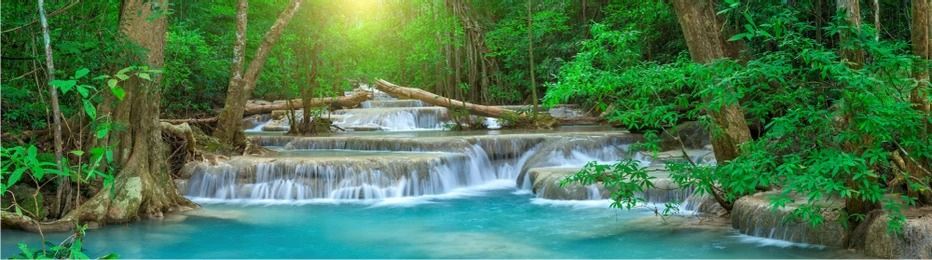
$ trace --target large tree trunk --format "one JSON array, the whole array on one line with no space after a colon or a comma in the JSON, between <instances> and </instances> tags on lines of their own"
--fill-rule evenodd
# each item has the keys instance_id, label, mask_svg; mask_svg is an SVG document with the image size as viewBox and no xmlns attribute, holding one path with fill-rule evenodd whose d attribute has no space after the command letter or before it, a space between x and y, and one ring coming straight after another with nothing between
<instances>
[{"instance_id":1,"label":"large tree trunk","mask_svg":"<svg viewBox=\"0 0 932 260\"><path fill-rule=\"evenodd\" d=\"M30 226L40 227L45 231L64 231L74 228L74 223L84 223L91 222L100 224L129 222L142 217L160 217L165 213L191 208L197 206L180 195L168 172L165 158L159 120L160 91L158 91L161 76L156 75L151 82L134 77L121 83L125 93L124 100L116 105L111 114L113 123L128 127L123 131L115 131L105 141L109 142L113 150L115 167L119 169L113 186L104 189L57 221L46 223L3 217L3 221L12 220L4 225L31 230ZM130 42L147 50L147 54L137 58L139 64L146 64L153 69L162 67L168 5L168 0L125 0L121 10L120 30Z\"/></svg>"},{"instance_id":2,"label":"large tree trunk","mask_svg":"<svg viewBox=\"0 0 932 260\"><path fill-rule=\"evenodd\" d=\"M214 131L214 136L221 140L234 145L240 145L236 142L245 138L242 131L239 127L232 127L223 124L235 121L240 122L243 115L237 115L235 110L230 108L242 105L238 103L244 96L244 89L242 88L243 76L243 66L245 58L246 38L248 14L248 0L239 0L237 8L237 27L233 52L233 60L231 66L231 77L228 84L227 97L225 100L224 109L219 115L220 127L216 127Z\"/></svg>"},{"instance_id":3,"label":"large tree trunk","mask_svg":"<svg viewBox=\"0 0 932 260\"><path fill-rule=\"evenodd\" d=\"M498 118L515 118L521 116L514 111L494 106L490 106L480 105L458 100L452 99L434 94L420 89L399 86L384 80L380 79L376 81L375 87L379 90L387 93L396 97L417 99L432 105L455 109L463 109L475 115Z\"/></svg>"},{"instance_id":4,"label":"large tree trunk","mask_svg":"<svg viewBox=\"0 0 932 260\"><path fill-rule=\"evenodd\" d=\"M265 35L261 44L257 50L239 85L243 90L238 93L228 93L223 110L218 117L218 124L214 134L222 143L228 144L234 147L244 147L245 141L245 136L240 126L246 102L250 98L259 75L267 59L272 48L279 39L282 33L284 28L290 21L300 6L302 0L292 0L288 7L281 13Z\"/></svg>"},{"instance_id":5,"label":"large tree trunk","mask_svg":"<svg viewBox=\"0 0 932 260\"><path fill-rule=\"evenodd\" d=\"M707 0L696 1L688 0L673 0L672 2L680 25L684 34L691 58L698 63L709 63L717 59L736 56L737 52L722 33L722 23L717 19L713 1ZM713 134L712 140L716 159L721 165L739 156L739 145L751 139L750 132L742 108L738 102L707 111L717 126L722 129L722 134Z\"/></svg>"}]
</instances>

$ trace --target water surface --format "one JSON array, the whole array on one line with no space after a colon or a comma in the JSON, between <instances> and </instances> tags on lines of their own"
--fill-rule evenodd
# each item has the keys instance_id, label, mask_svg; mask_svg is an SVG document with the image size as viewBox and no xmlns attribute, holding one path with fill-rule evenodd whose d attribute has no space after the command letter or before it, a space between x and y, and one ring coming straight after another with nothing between
<instances>
[{"instance_id":1,"label":"water surface","mask_svg":"<svg viewBox=\"0 0 932 260\"><path fill-rule=\"evenodd\" d=\"M112 251L124 258L847 258L859 256L844 250L747 237L726 228L683 224L683 217L663 221L646 209L627 211L609 209L604 201L552 201L537 199L508 187L514 184L500 183L493 185L459 190L440 195L347 203L324 200L270 204L260 201L233 201L206 204L200 209L162 220L150 220L129 224L107 226L101 229L88 231L86 246L93 256ZM28 240L34 246L38 245L38 234L2 230L2 257L6 258L17 252L16 241ZM61 239L64 235L51 235L52 239Z\"/></svg>"}]
</instances>

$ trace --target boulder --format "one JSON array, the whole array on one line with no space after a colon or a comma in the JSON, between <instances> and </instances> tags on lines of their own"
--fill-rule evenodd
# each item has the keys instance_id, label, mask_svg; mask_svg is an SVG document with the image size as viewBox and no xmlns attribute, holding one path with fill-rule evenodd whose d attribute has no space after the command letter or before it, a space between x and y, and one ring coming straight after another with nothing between
<instances>
[{"instance_id":1,"label":"boulder","mask_svg":"<svg viewBox=\"0 0 932 260\"><path fill-rule=\"evenodd\" d=\"M789 203L784 207L774 209L770 202L770 197L776 194L780 191L770 191L743 197L735 201L731 212L732 226L738 231L743 234L759 237L769 238L801 243L814 244L836 247L845 247L849 231L838 222L839 211L844 207L844 201L840 199L827 199L816 203L823 209L824 223L814 226L793 217L792 212L807 200L804 196L793 195L795 202Z\"/></svg>"},{"instance_id":2,"label":"boulder","mask_svg":"<svg viewBox=\"0 0 932 260\"><path fill-rule=\"evenodd\" d=\"M606 199L610 198L611 190L607 189L600 184L594 184L586 186L574 183L561 187L560 182L564 179L578 172L581 167L540 167L529 169L527 174L532 188L532 192L538 197L547 199L562 200L589 200ZM646 189L638 195L647 202L661 204L669 202L683 202L693 193L691 188L682 189L674 181L668 177L668 173L655 167L648 169L650 171L649 175L653 177L652 182L654 187Z\"/></svg>"},{"instance_id":3,"label":"boulder","mask_svg":"<svg viewBox=\"0 0 932 260\"><path fill-rule=\"evenodd\" d=\"M881 210L876 210L870 214L865 222L854 232L859 233L857 237L862 237L863 241L855 241L855 247L863 250L866 255L874 257L887 258L901 258L924 259L932 258L932 207L907 209L904 213L907 218L901 234L893 234L888 231L888 215Z\"/></svg>"},{"instance_id":4,"label":"boulder","mask_svg":"<svg viewBox=\"0 0 932 260\"><path fill-rule=\"evenodd\" d=\"M572 175L581 170L577 167L544 167L540 168L532 168L528 170L529 179L532 184L532 192L541 198L559 200L594 200L608 198L610 194L602 185L596 184L585 186L578 184L569 184L563 187L560 186L560 182L567 177Z\"/></svg>"}]
</instances>

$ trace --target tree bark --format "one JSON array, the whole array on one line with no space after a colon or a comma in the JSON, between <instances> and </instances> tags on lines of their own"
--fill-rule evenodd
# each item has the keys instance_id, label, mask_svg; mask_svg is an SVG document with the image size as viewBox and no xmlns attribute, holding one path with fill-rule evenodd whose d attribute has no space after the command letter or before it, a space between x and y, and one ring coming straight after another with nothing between
<instances>
[{"instance_id":1,"label":"tree bark","mask_svg":"<svg viewBox=\"0 0 932 260\"><path fill-rule=\"evenodd\" d=\"M397 97L417 99L429 104L448 108L463 109L475 115L498 118L515 118L521 116L514 111L494 106L490 106L480 105L458 100L452 99L434 94L420 89L399 86L384 80L380 79L376 81L375 87L379 90Z\"/></svg>"},{"instance_id":2,"label":"tree bark","mask_svg":"<svg viewBox=\"0 0 932 260\"><path fill-rule=\"evenodd\" d=\"M103 189L86 202L73 210L59 220L42 223L3 216L3 221L11 221L10 226L28 230L63 231L73 228L74 224L92 222L99 224L128 222L143 217L160 217L165 213L197 207L193 203L181 196L171 179L163 152L161 130L159 119L160 91L157 91L161 76L157 75L150 81L134 77L123 82L122 86L125 92L124 100L116 105L112 112L112 119L114 123L127 126L125 130L112 133L106 140L112 148L115 167L120 169L115 178L113 186ZM125 0L121 8L120 30L130 42L147 50L147 54L137 58L139 63L147 64L150 68L160 68L163 64L163 50L167 22L168 0ZM35 225L36 229L28 228Z\"/></svg>"},{"instance_id":3,"label":"tree bark","mask_svg":"<svg viewBox=\"0 0 932 260\"><path fill-rule=\"evenodd\" d=\"M530 79L531 85L530 85L532 96L533 111L535 112L539 111L538 104L538 95L536 86L535 71L535 65L533 45L533 16L531 6L531 0L527 0L527 13L528 17L527 24L528 52L529 56L528 63L529 61L529 67Z\"/></svg>"},{"instance_id":4,"label":"tree bark","mask_svg":"<svg viewBox=\"0 0 932 260\"><path fill-rule=\"evenodd\" d=\"M262 42L249 66L246 70L238 87L242 88L242 92L237 95L227 95L224 108L218 117L218 126L215 131L215 136L223 143L232 145L234 147L244 147L245 141L244 134L240 126L243 115L244 107L247 101L251 96L252 92L255 87L258 76L265 64L271 50L279 39L284 29L301 5L302 0L292 0L289 5L278 17L264 37Z\"/></svg>"},{"instance_id":5,"label":"tree bark","mask_svg":"<svg viewBox=\"0 0 932 260\"><path fill-rule=\"evenodd\" d=\"M224 109L218 117L222 127L216 127L214 135L223 142L224 141L229 144L238 145L237 141L245 139L243 131L238 127L228 127L231 125L224 125L224 123L241 120L242 115L237 116L233 109L227 109L239 105L239 101L244 95L244 90L242 86L243 78L243 66L245 58L246 39L248 15L248 0L239 0L237 7L237 19L235 41L233 51L233 58L231 66L231 77L228 83L227 96L225 100Z\"/></svg>"},{"instance_id":6,"label":"tree bark","mask_svg":"<svg viewBox=\"0 0 932 260\"><path fill-rule=\"evenodd\" d=\"M303 99L294 99L290 102L277 102L266 104L247 103L244 107L244 116L266 113L269 113L275 110L281 110L300 109L306 107L316 107L332 105L347 108L357 107L361 103L372 98L371 93L363 91L358 91L349 96L314 98L308 103L303 102Z\"/></svg>"},{"instance_id":7,"label":"tree bark","mask_svg":"<svg viewBox=\"0 0 932 260\"><path fill-rule=\"evenodd\" d=\"M851 27L855 28L855 31L860 32L860 27L862 24L862 20L860 14L860 6L858 0L836 0L836 7L839 9L844 11L846 20ZM846 60L852 64L854 68L859 68L865 59L865 54L863 50L843 50L842 53ZM845 41L852 36L847 33L841 33L840 36L841 43Z\"/></svg>"},{"instance_id":8,"label":"tree bark","mask_svg":"<svg viewBox=\"0 0 932 260\"><path fill-rule=\"evenodd\" d=\"M717 19L713 1L707 0L696 1L688 0L673 0L672 3L684 35L691 58L698 63L709 63L717 59L735 57L737 52L722 33L722 23ZM719 164L725 164L739 155L739 145L752 139L740 103L727 104L715 110L706 111L723 133L713 134L712 139L715 156ZM725 91L734 92L730 89Z\"/></svg>"},{"instance_id":9,"label":"tree bark","mask_svg":"<svg viewBox=\"0 0 932 260\"><path fill-rule=\"evenodd\" d=\"M51 83L55 78L55 70L49 32L49 28L44 7L44 0L37 1L43 38L43 43L46 61L47 84L49 89L52 114L52 127L54 150L57 168L60 172L64 166L62 165L63 145L61 122L62 115L60 109L58 97L58 90ZM56 198L51 211L52 215L58 217L65 212L69 211L72 206L69 199L71 196L71 182L66 178L58 178L57 185Z\"/></svg>"},{"instance_id":10,"label":"tree bark","mask_svg":"<svg viewBox=\"0 0 932 260\"><path fill-rule=\"evenodd\" d=\"M929 65L932 60L932 41L929 40L932 38L932 1L928 0L912 0L912 11L913 15L911 23L911 32L913 53L921 58L922 62L918 65L914 71L914 76L917 81L917 86L913 90L911 96L911 100L915 108L923 112L928 115L930 112L930 104L926 95L928 86L930 85L930 76ZM928 132L930 126L926 125L926 131Z\"/></svg>"}]
</instances>

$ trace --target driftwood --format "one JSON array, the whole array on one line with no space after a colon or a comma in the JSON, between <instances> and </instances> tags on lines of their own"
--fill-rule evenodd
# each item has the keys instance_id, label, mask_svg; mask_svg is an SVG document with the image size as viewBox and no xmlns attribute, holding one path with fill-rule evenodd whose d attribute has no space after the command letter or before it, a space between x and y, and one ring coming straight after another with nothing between
<instances>
[{"instance_id":1,"label":"driftwood","mask_svg":"<svg viewBox=\"0 0 932 260\"><path fill-rule=\"evenodd\" d=\"M399 86L381 79L376 81L375 87L379 90L396 97L416 99L429 104L454 109L463 109L475 115L498 118L503 118L514 119L524 117L523 115L511 110L495 106L490 106L480 105L448 98L423 90L414 88Z\"/></svg>"},{"instance_id":2,"label":"driftwood","mask_svg":"<svg viewBox=\"0 0 932 260\"><path fill-rule=\"evenodd\" d=\"M370 92L362 91L355 91L352 95L335 97L315 98L311 100L311 106L323 106L332 105L347 108L357 107L361 103L372 98L372 94ZM281 102L265 103L247 103L244 112L244 116L267 113L270 113L275 110L283 110L300 109L304 107L304 103L302 99L293 99L293 100Z\"/></svg>"},{"instance_id":3,"label":"driftwood","mask_svg":"<svg viewBox=\"0 0 932 260\"><path fill-rule=\"evenodd\" d=\"M181 124L185 123L192 124L213 124L217 122L217 117L210 117L208 118L199 118L177 119L160 119L161 122L163 122L171 124Z\"/></svg>"}]
</instances>

